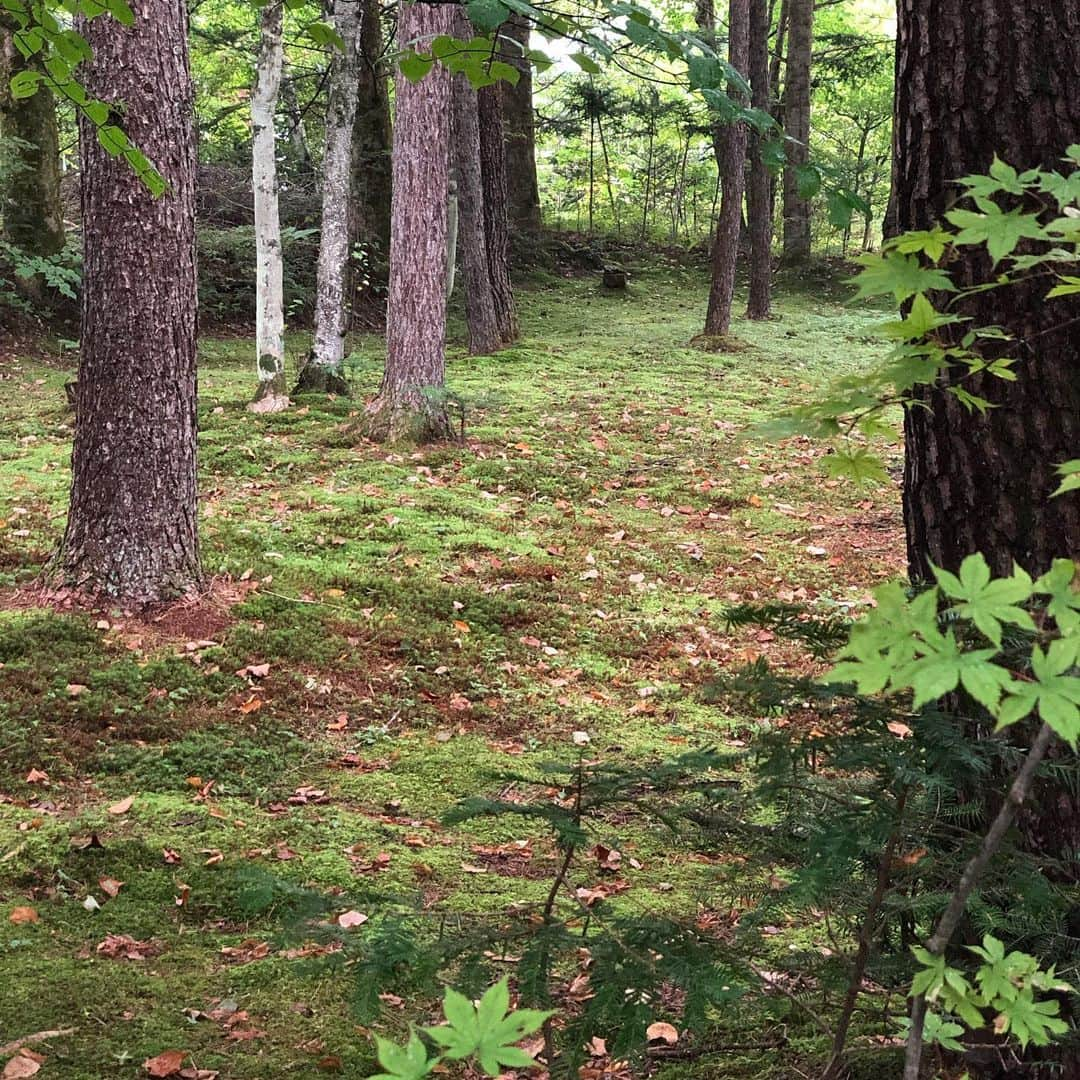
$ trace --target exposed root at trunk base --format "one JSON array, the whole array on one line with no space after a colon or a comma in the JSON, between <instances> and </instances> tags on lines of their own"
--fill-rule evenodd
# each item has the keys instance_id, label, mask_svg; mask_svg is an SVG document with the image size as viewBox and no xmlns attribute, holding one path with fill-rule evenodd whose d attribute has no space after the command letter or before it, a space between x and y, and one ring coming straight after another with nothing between
<instances>
[{"instance_id":1,"label":"exposed root at trunk base","mask_svg":"<svg viewBox=\"0 0 1080 1080\"><path fill-rule=\"evenodd\" d=\"M295 387L292 392L294 396L306 393L329 394L346 397L351 396L350 389L340 368L335 369L309 361L300 370Z\"/></svg>"},{"instance_id":2,"label":"exposed root at trunk base","mask_svg":"<svg viewBox=\"0 0 1080 1080\"><path fill-rule=\"evenodd\" d=\"M755 346L730 334L714 335L703 333L691 338L690 346L710 353L740 353L754 350Z\"/></svg>"},{"instance_id":3,"label":"exposed root at trunk base","mask_svg":"<svg viewBox=\"0 0 1080 1080\"><path fill-rule=\"evenodd\" d=\"M423 445L456 440L456 435L444 401L418 394L414 397L410 396L410 400L395 399L382 393L370 402L357 422L357 432L371 441L389 444Z\"/></svg>"},{"instance_id":4,"label":"exposed root at trunk base","mask_svg":"<svg viewBox=\"0 0 1080 1080\"><path fill-rule=\"evenodd\" d=\"M272 379L261 380L252 401L247 406L248 410L254 413L269 414L284 411L289 408L292 403L285 389L283 372Z\"/></svg>"}]
</instances>

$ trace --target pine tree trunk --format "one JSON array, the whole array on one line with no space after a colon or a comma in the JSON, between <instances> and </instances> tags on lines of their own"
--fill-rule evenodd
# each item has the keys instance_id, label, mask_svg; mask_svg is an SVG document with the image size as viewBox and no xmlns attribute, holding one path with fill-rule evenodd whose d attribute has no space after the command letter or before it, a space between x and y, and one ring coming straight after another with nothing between
<instances>
[{"instance_id":1,"label":"pine tree trunk","mask_svg":"<svg viewBox=\"0 0 1080 1080\"><path fill-rule=\"evenodd\" d=\"M811 65L814 0L787 0L788 24L788 45L784 97L784 122L788 141L786 145L787 160L783 180L783 257L786 263L799 263L807 260L811 253L810 202L799 195L798 169L809 161L810 116L811 108Z\"/></svg>"},{"instance_id":2,"label":"pine tree trunk","mask_svg":"<svg viewBox=\"0 0 1080 1080\"><path fill-rule=\"evenodd\" d=\"M484 216L477 92L462 73L453 78L453 124L452 155L457 183L460 247L464 271L465 301L470 355L486 355L497 351L501 344L490 273ZM470 32L462 9L455 33L467 40Z\"/></svg>"},{"instance_id":3,"label":"pine tree trunk","mask_svg":"<svg viewBox=\"0 0 1080 1080\"><path fill-rule=\"evenodd\" d=\"M359 0L362 6L361 23L361 54L357 111L353 129L350 222L351 246L362 244L371 249L372 261L386 260L390 244L390 212L392 192L392 172L391 151L392 135L384 43L379 0Z\"/></svg>"},{"instance_id":4,"label":"pine tree trunk","mask_svg":"<svg viewBox=\"0 0 1080 1080\"><path fill-rule=\"evenodd\" d=\"M530 25L523 16L514 13L500 30L503 58L518 69L521 77L515 86L505 81L499 85L506 144L505 149L509 199L508 207L509 223L515 231L534 232L541 228L541 213L535 156L535 119L533 107L532 66L525 57L529 48Z\"/></svg>"},{"instance_id":5,"label":"pine tree trunk","mask_svg":"<svg viewBox=\"0 0 1080 1080\"><path fill-rule=\"evenodd\" d=\"M282 23L283 0L271 0L260 12L260 45L256 69L256 82L251 101L253 145L253 177L256 250L256 339L258 386L250 407L252 411L269 413L284 410L289 404L285 382L284 351L283 261L279 215L276 157L275 115L283 68Z\"/></svg>"},{"instance_id":6,"label":"pine tree trunk","mask_svg":"<svg viewBox=\"0 0 1080 1080\"><path fill-rule=\"evenodd\" d=\"M977 294L961 311L977 325L1000 325L1020 343L1009 352L1019 358L1016 383L985 377L969 388L995 404L986 416L965 410L953 395L929 390L924 399L928 407L907 410L904 502L910 571L916 581L930 577L930 562L955 570L965 555L981 550L996 573L1008 573L1014 560L1033 573L1045 570L1053 557L1080 556L1080 494L1053 498L1055 464L1080 455L1080 384L1076 327L1061 326L1076 315L1074 297L1046 302L1044 283ZM899 230L928 228L941 217L953 198L952 179L988 170L995 153L1017 167L1057 168L1066 146L1080 141L1080 7L1051 0L902 0L899 6L899 46L896 108L894 193ZM990 280L991 266L980 247L959 247L953 275L966 284Z\"/></svg>"},{"instance_id":7,"label":"pine tree trunk","mask_svg":"<svg viewBox=\"0 0 1080 1080\"><path fill-rule=\"evenodd\" d=\"M196 386L195 145L192 90L187 53L187 9L182 0L141 0L133 5L136 23L128 29L107 15L77 23L95 54L79 71L91 96L122 104L124 128L132 141L152 160L169 185L167 193L155 199L122 158L113 158L100 146L93 124L80 117L80 152L84 264L81 347L70 507L66 530L55 565L66 583L134 605L170 599L191 590L200 580L196 517Z\"/></svg>"},{"instance_id":8,"label":"pine tree trunk","mask_svg":"<svg viewBox=\"0 0 1080 1080\"><path fill-rule=\"evenodd\" d=\"M723 337L730 329L744 192L747 137L747 127L740 122L728 124L720 134L719 147L721 202L712 252L712 277L704 332L707 337ZM749 0L730 0L728 34L728 61L738 71L743 74L748 70L749 52ZM737 98L741 96L734 85L728 87L729 95Z\"/></svg>"},{"instance_id":9,"label":"pine tree trunk","mask_svg":"<svg viewBox=\"0 0 1080 1080\"><path fill-rule=\"evenodd\" d=\"M344 44L344 50L335 50L332 60L322 174L323 190L320 245L318 261L313 345L311 354L299 377L297 391L314 391L348 394L348 386L344 378L343 365L347 320L344 298L344 283L349 257L348 206L353 124L356 112L359 65L359 9L357 0L334 0L333 23Z\"/></svg>"},{"instance_id":10,"label":"pine tree trunk","mask_svg":"<svg viewBox=\"0 0 1080 1080\"><path fill-rule=\"evenodd\" d=\"M771 177L762 156L764 139L757 131L750 131L748 153L750 164L747 192L747 214L750 239L749 292L747 318L754 320L768 319L771 313L772 225L773 210ZM766 0L750 0L749 25L749 75L752 91L751 105L756 109L768 113L771 104L769 77L769 20Z\"/></svg>"},{"instance_id":11,"label":"pine tree trunk","mask_svg":"<svg viewBox=\"0 0 1080 1080\"><path fill-rule=\"evenodd\" d=\"M479 124L480 158L483 189L483 207L489 274L500 342L505 347L519 338L519 326L510 272L507 179L505 147L499 98L500 85L493 85L479 89L477 96Z\"/></svg>"},{"instance_id":12,"label":"pine tree trunk","mask_svg":"<svg viewBox=\"0 0 1080 1080\"><path fill-rule=\"evenodd\" d=\"M445 362L448 168L451 105L451 77L445 67L438 64L417 84L398 72L395 78L396 118L393 149L393 191L386 365L379 393L367 406L365 421L367 435L380 441L424 443L448 438L453 434L445 399ZM398 44L426 47L434 36L453 34L453 7L408 1L399 9Z\"/></svg>"},{"instance_id":13,"label":"pine tree trunk","mask_svg":"<svg viewBox=\"0 0 1080 1080\"><path fill-rule=\"evenodd\" d=\"M45 256L54 254L63 248L65 237L60 190L60 161L55 99L51 91L42 85L32 97L17 99L11 94L10 80L25 70L43 71L40 57L26 60L14 43L15 24L0 13L0 134L7 140L18 140L8 145L4 173L4 185L0 193L0 212L4 239L19 249L32 255Z\"/></svg>"}]
</instances>

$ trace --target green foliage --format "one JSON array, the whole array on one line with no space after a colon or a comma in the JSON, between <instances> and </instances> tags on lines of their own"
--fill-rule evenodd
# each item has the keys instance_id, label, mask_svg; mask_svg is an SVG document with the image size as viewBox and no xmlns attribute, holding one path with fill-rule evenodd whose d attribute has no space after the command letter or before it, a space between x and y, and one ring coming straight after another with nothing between
<instances>
[{"instance_id":1,"label":"green foliage","mask_svg":"<svg viewBox=\"0 0 1080 1080\"><path fill-rule=\"evenodd\" d=\"M828 462L830 475L848 477L859 483L880 482L885 475L881 461L867 446L868 438L897 435L887 420L891 407L916 403L919 388L930 385L952 395L967 409L985 412L992 404L973 389L972 377L983 374L1009 381L1017 379L1017 358L1008 354L1009 339L998 326L967 326L961 314L964 300L980 292L1014 287L1029 281L1044 289L1047 300L1072 294L1076 285L1075 265L1080 255L1080 169L1075 168L1080 147L1071 147L1064 161L1072 168L1068 173L1035 169L1021 172L996 159L988 175L961 178L961 205L945 214L946 222L929 230L913 231L885 242L880 253L861 256L862 271L853 279L859 299L889 297L904 308L903 318L882 323L878 332L893 344L887 357L862 378L838 383L827 397L787 413L785 423L772 430L807 432L835 440L841 448ZM997 272L990 282L960 285L951 270L957 248L985 247ZM1062 495L1080 488L1076 462L1059 466L1063 480L1055 494Z\"/></svg>"},{"instance_id":2,"label":"green foliage","mask_svg":"<svg viewBox=\"0 0 1080 1080\"><path fill-rule=\"evenodd\" d=\"M1005 952L1005 943L988 933L983 937L981 946L971 946L968 950L984 962L974 972L974 984L963 971L949 964L944 956L932 954L918 946L911 950L922 967L912 983L912 993L925 995L929 1004L939 1004L945 1013L956 1015L968 1028L979 1029L986 1025L985 1009L993 1013L992 1024L995 1034L1013 1036L1025 1049L1029 1043L1042 1047L1051 1041L1052 1036L1064 1034L1070 1027L1060 1016L1060 1001L1036 999L1038 993L1071 991L1072 987L1057 977L1052 966L1044 971L1036 957L1017 951ZM946 1017L936 1016L936 1023L926 1025L925 1039L956 1051L963 1048L955 1039L964 1029Z\"/></svg>"},{"instance_id":3,"label":"green foliage","mask_svg":"<svg viewBox=\"0 0 1080 1080\"><path fill-rule=\"evenodd\" d=\"M378 1059L385 1072L376 1075L370 1080L420 1080L431 1073L443 1060L458 1061L474 1059L488 1076L498 1076L505 1068L527 1068L535 1064L532 1056L513 1044L539 1030L552 1013L530 1009L511 1009L508 983L505 977L487 990L476 1005L452 988L446 989L443 1001L444 1024L422 1030L442 1050L429 1058L427 1049L415 1030L411 1031L405 1047L376 1035Z\"/></svg>"}]
</instances>

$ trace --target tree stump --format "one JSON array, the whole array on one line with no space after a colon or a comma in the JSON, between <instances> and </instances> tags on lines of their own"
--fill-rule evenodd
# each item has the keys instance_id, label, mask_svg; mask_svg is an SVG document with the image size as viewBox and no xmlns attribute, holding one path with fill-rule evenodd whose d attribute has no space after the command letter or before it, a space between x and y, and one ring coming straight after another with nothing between
<instances>
[{"instance_id":1,"label":"tree stump","mask_svg":"<svg viewBox=\"0 0 1080 1080\"><path fill-rule=\"evenodd\" d=\"M627 274L625 270L621 268L613 266L605 266L603 270L603 284L605 288L616 290L625 290L627 286Z\"/></svg>"}]
</instances>

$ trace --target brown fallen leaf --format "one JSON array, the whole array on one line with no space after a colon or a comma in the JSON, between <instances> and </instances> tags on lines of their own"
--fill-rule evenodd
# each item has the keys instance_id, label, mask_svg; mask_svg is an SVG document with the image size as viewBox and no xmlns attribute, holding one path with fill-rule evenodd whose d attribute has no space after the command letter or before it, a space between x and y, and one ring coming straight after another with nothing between
<instances>
[{"instance_id":1,"label":"brown fallen leaf","mask_svg":"<svg viewBox=\"0 0 1080 1080\"><path fill-rule=\"evenodd\" d=\"M39 922L40 918L37 912L33 907L27 906L21 906L13 908L9 916L9 922L19 925Z\"/></svg>"},{"instance_id":2,"label":"brown fallen leaf","mask_svg":"<svg viewBox=\"0 0 1080 1080\"><path fill-rule=\"evenodd\" d=\"M156 1056L145 1060L143 1065L149 1076L159 1078L172 1076L180 1072L187 1053L179 1050L167 1050Z\"/></svg>"},{"instance_id":3,"label":"brown fallen leaf","mask_svg":"<svg viewBox=\"0 0 1080 1080\"><path fill-rule=\"evenodd\" d=\"M117 816L125 814L131 809L135 797L131 795L108 807L108 813Z\"/></svg>"},{"instance_id":4,"label":"brown fallen leaf","mask_svg":"<svg viewBox=\"0 0 1080 1080\"><path fill-rule=\"evenodd\" d=\"M99 879L99 886L104 893L111 898L115 898L118 894L124 882L108 877Z\"/></svg>"},{"instance_id":5,"label":"brown fallen leaf","mask_svg":"<svg viewBox=\"0 0 1080 1080\"><path fill-rule=\"evenodd\" d=\"M76 698L89 691L89 687L85 685L76 683L70 683L66 685L66 690L69 697Z\"/></svg>"},{"instance_id":6,"label":"brown fallen leaf","mask_svg":"<svg viewBox=\"0 0 1080 1080\"><path fill-rule=\"evenodd\" d=\"M244 714L249 714L260 709L264 703L255 695L250 695L247 700L238 707L240 712Z\"/></svg>"},{"instance_id":7,"label":"brown fallen leaf","mask_svg":"<svg viewBox=\"0 0 1080 1080\"><path fill-rule=\"evenodd\" d=\"M3 1080L20 1080L36 1075L45 1061L45 1057L23 1046L6 1064L2 1074Z\"/></svg>"},{"instance_id":8,"label":"brown fallen leaf","mask_svg":"<svg viewBox=\"0 0 1080 1080\"><path fill-rule=\"evenodd\" d=\"M160 944L152 940L140 941L128 935L118 934L108 934L104 940L97 945L96 950L99 954L112 959L125 959L133 961L143 961L158 954L161 950Z\"/></svg>"},{"instance_id":9,"label":"brown fallen leaf","mask_svg":"<svg viewBox=\"0 0 1080 1080\"><path fill-rule=\"evenodd\" d=\"M368 921L369 917L365 914L355 910L349 910L338 916L337 921L338 925L344 929L349 929L361 926Z\"/></svg>"},{"instance_id":10,"label":"brown fallen leaf","mask_svg":"<svg viewBox=\"0 0 1080 1080\"><path fill-rule=\"evenodd\" d=\"M654 1044L662 1043L671 1046L675 1045L679 1039L678 1030L672 1025L665 1022L655 1022L647 1027L646 1036L648 1042Z\"/></svg>"},{"instance_id":11,"label":"brown fallen leaf","mask_svg":"<svg viewBox=\"0 0 1080 1080\"><path fill-rule=\"evenodd\" d=\"M38 784L47 782L49 778L47 772L31 767L24 781L28 784Z\"/></svg>"}]
</instances>

